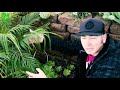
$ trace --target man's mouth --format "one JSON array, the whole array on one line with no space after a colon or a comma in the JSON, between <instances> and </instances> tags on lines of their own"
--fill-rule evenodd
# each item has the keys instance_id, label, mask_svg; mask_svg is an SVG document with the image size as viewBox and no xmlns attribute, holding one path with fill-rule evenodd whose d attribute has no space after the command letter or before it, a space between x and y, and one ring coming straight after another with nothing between
<instances>
[{"instance_id":1,"label":"man's mouth","mask_svg":"<svg viewBox=\"0 0 120 90\"><path fill-rule=\"evenodd\" d=\"M94 49L92 48L86 48L86 50L90 51Z\"/></svg>"}]
</instances>

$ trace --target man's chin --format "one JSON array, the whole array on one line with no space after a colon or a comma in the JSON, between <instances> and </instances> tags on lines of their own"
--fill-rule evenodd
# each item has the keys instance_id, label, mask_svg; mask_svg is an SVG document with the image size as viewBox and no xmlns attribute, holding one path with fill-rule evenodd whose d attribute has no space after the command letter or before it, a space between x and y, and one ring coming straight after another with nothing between
<instances>
[{"instance_id":1,"label":"man's chin","mask_svg":"<svg viewBox=\"0 0 120 90\"><path fill-rule=\"evenodd\" d=\"M91 52L86 51L88 52L85 53L92 55L94 54Z\"/></svg>"}]
</instances>

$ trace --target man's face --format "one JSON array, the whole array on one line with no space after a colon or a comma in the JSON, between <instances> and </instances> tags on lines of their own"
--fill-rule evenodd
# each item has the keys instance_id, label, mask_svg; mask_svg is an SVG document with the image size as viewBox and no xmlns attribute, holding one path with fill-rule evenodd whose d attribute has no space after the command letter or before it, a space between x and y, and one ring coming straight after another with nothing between
<instances>
[{"instance_id":1,"label":"man's face","mask_svg":"<svg viewBox=\"0 0 120 90\"><path fill-rule=\"evenodd\" d=\"M97 56L99 52L100 52L103 47L103 45L106 41L107 36L105 33L104 35L94 36L87 35L81 36L81 43L83 47L87 54L90 54L94 56Z\"/></svg>"}]
</instances>

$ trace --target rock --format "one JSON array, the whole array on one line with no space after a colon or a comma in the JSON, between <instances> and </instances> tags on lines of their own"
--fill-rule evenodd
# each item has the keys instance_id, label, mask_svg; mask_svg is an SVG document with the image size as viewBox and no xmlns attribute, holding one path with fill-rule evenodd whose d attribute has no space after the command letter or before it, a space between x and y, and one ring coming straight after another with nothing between
<instances>
[{"instance_id":1,"label":"rock","mask_svg":"<svg viewBox=\"0 0 120 90\"><path fill-rule=\"evenodd\" d=\"M68 32L72 33L76 33L80 32L80 28L78 27L68 26L67 29Z\"/></svg>"},{"instance_id":2,"label":"rock","mask_svg":"<svg viewBox=\"0 0 120 90\"><path fill-rule=\"evenodd\" d=\"M58 21L58 15L57 14L53 16L51 16L50 21L52 23L57 23Z\"/></svg>"},{"instance_id":3,"label":"rock","mask_svg":"<svg viewBox=\"0 0 120 90\"><path fill-rule=\"evenodd\" d=\"M116 23L113 23L110 28L110 33L113 34L120 35L120 24Z\"/></svg>"},{"instance_id":4,"label":"rock","mask_svg":"<svg viewBox=\"0 0 120 90\"><path fill-rule=\"evenodd\" d=\"M51 23L51 29L55 31L65 32L66 30L66 25L59 24L55 23Z\"/></svg>"},{"instance_id":5,"label":"rock","mask_svg":"<svg viewBox=\"0 0 120 90\"><path fill-rule=\"evenodd\" d=\"M59 23L72 26L77 27L79 27L80 23L80 19L76 19L75 17L71 16L70 12L67 12L63 13L63 14L58 16L58 19Z\"/></svg>"}]
</instances>

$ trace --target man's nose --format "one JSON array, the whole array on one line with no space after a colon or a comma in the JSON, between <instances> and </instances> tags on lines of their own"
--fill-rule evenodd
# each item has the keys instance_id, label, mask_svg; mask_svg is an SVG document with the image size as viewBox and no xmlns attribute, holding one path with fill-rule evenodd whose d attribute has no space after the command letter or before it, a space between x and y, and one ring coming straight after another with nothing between
<instances>
[{"instance_id":1,"label":"man's nose","mask_svg":"<svg viewBox=\"0 0 120 90\"><path fill-rule=\"evenodd\" d=\"M87 38L86 42L87 46L90 46L91 45L91 41L90 38Z\"/></svg>"}]
</instances>

